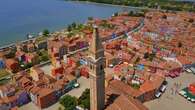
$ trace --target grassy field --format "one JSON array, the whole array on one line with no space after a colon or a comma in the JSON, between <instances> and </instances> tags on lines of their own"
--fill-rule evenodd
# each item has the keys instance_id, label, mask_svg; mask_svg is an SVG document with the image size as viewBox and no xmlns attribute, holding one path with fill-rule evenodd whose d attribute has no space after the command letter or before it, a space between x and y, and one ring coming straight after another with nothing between
<instances>
[{"instance_id":1,"label":"grassy field","mask_svg":"<svg viewBox=\"0 0 195 110\"><path fill-rule=\"evenodd\" d=\"M0 69L0 85L2 85L8 83L10 80L10 78L8 78L10 75L10 73L4 69Z\"/></svg>"},{"instance_id":2,"label":"grassy field","mask_svg":"<svg viewBox=\"0 0 195 110\"><path fill-rule=\"evenodd\" d=\"M0 69L0 79L5 78L3 77L7 76L11 74L4 69Z\"/></svg>"},{"instance_id":3,"label":"grassy field","mask_svg":"<svg viewBox=\"0 0 195 110\"><path fill-rule=\"evenodd\" d=\"M46 40L47 38L48 37L41 36L36 38L36 43L39 43Z\"/></svg>"}]
</instances>

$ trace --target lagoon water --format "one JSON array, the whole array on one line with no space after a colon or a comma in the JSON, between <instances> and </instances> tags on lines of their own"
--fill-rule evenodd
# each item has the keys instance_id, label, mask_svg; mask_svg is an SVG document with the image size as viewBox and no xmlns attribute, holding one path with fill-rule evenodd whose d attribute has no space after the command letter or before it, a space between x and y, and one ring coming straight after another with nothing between
<instances>
[{"instance_id":1,"label":"lagoon water","mask_svg":"<svg viewBox=\"0 0 195 110\"><path fill-rule=\"evenodd\" d=\"M26 34L31 33L36 33L40 32L45 29L49 29L51 31L55 31L63 28L67 26L67 24L71 24L73 22L78 22L82 23L86 21L88 17L93 16L93 17L102 18L106 18L112 15L114 12L126 10L125 8L121 7L112 6L104 5L83 3L73 2L67 2L63 0L0 0L0 46L18 41L27 39L26 38Z\"/></svg>"}]
</instances>

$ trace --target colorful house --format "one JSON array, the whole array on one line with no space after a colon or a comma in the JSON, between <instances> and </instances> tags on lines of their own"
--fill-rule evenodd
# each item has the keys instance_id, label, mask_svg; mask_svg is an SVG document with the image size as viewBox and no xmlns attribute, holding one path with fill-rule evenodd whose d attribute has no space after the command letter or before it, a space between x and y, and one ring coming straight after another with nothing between
<instances>
[{"instance_id":1,"label":"colorful house","mask_svg":"<svg viewBox=\"0 0 195 110\"><path fill-rule=\"evenodd\" d=\"M25 76L19 76L17 77L13 79L15 79L17 83L16 84L20 87L25 88L32 85L32 80L30 79Z\"/></svg>"},{"instance_id":2,"label":"colorful house","mask_svg":"<svg viewBox=\"0 0 195 110\"><path fill-rule=\"evenodd\" d=\"M2 97L0 98L7 97L11 96L15 94L15 87L13 85L7 84L8 85L4 85L0 86L0 97Z\"/></svg>"},{"instance_id":3,"label":"colorful house","mask_svg":"<svg viewBox=\"0 0 195 110\"><path fill-rule=\"evenodd\" d=\"M55 90L55 95L58 100L62 95L64 95L66 92L66 87L69 81L65 78L63 78L56 81L56 82L49 85L49 88L51 88Z\"/></svg>"},{"instance_id":4,"label":"colorful house","mask_svg":"<svg viewBox=\"0 0 195 110\"><path fill-rule=\"evenodd\" d=\"M29 43L31 44L27 44L27 51L30 52L34 52L36 49L34 43Z\"/></svg>"},{"instance_id":5,"label":"colorful house","mask_svg":"<svg viewBox=\"0 0 195 110\"><path fill-rule=\"evenodd\" d=\"M17 58L19 62L24 62L26 58L25 57L25 53L21 51L17 51L16 54L16 58Z\"/></svg>"},{"instance_id":6,"label":"colorful house","mask_svg":"<svg viewBox=\"0 0 195 110\"><path fill-rule=\"evenodd\" d=\"M88 78L89 78L89 71L86 66L82 66L80 69L80 75L85 77Z\"/></svg>"},{"instance_id":7,"label":"colorful house","mask_svg":"<svg viewBox=\"0 0 195 110\"><path fill-rule=\"evenodd\" d=\"M43 49L47 49L47 41L45 40L41 41L40 41L35 44L36 48L40 49L38 50Z\"/></svg>"},{"instance_id":8,"label":"colorful house","mask_svg":"<svg viewBox=\"0 0 195 110\"><path fill-rule=\"evenodd\" d=\"M66 43L61 40L55 39L53 40L49 40L48 43L48 53L50 56L51 57L55 57L57 59L62 59L63 57L67 52L67 46L64 44Z\"/></svg>"},{"instance_id":9,"label":"colorful house","mask_svg":"<svg viewBox=\"0 0 195 110\"><path fill-rule=\"evenodd\" d=\"M34 81L37 81L43 78L44 74L44 72L38 67L32 67L30 70L30 75Z\"/></svg>"},{"instance_id":10,"label":"colorful house","mask_svg":"<svg viewBox=\"0 0 195 110\"><path fill-rule=\"evenodd\" d=\"M5 67L5 63L3 59L0 59L0 69L6 68Z\"/></svg>"},{"instance_id":11,"label":"colorful house","mask_svg":"<svg viewBox=\"0 0 195 110\"><path fill-rule=\"evenodd\" d=\"M17 93L17 97L18 97L17 101L17 105L20 106L21 106L30 102L31 101L29 96L27 92L23 90L22 90L18 92Z\"/></svg>"},{"instance_id":12,"label":"colorful house","mask_svg":"<svg viewBox=\"0 0 195 110\"><path fill-rule=\"evenodd\" d=\"M15 96L1 98L0 101L0 110L10 110L12 108L17 106L17 96L13 95Z\"/></svg>"},{"instance_id":13,"label":"colorful house","mask_svg":"<svg viewBox=\"0 0 195 110\"><path fill-rule=\"evenodd\" d=\"M28 53L26 54L25 55L26 59L25 60L26 63L32 63L34 66L34 64L38 64L39 62L39 58L37 54L35 53Z\"/></svg>"},{"instance_id":14,"label":"colorful house","mask_svg":"<svg viewBox=\"0 0 195 110\"><path fill-rule=\"evenodd\" d=\"M106 67L109 67L110 65L114 65L113 66L119 63L120 61L120 59L115 55L108 52L105 52L106 60Z\"/></svg>"},{"instance_id":15,"label":"colorful house","mask_svg":"<svg viewBox=\"0 0 195 110\"><path fill-rule=\"evenodd\" d=\"M12 72L15 73L19 71L20 70L19 63L14 59L8 59L4 62L6 62L6 68Z\"/></svg>"},{"instance_id":16,"label":"colorful house","mask_svg":"<svg viewBox=\"0 0 195 110\"><path fill-rule=\"evenodd\" d=\"M45 88L33 87L30 92L30 97L33 103L37 105L38 107L42 109L42 108L46 108L54 104L55 102L56 104L57 99L56 101L55 91L53 89Z\"/></svg>"},{"instance_id":17,"label":"colorful house","mask_svg":"<svg viewBox=\"0 0 195 110\"><path fill-rule=\"evenodd\" d=\"M52 75L56 77L59 75L64 73L64 69L61 65L60 67L54 68L52 70Z\"/></svg>"}]
</instances>

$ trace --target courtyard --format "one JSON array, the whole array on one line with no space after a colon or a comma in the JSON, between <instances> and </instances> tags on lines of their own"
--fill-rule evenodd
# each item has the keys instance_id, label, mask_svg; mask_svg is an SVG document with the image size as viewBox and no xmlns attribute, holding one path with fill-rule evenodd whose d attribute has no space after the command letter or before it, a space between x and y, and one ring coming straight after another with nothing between
<instances>
[{"instance_id":1,"label":"courtyard","mask_svg":"<svg viewBox=\"0 0 195 110\"><path fill-rule=\"evenodd\" d=\"M159 99L154 100L144 103L145 106L151 110L194 110L195 106L195 104L193 103L192 103L181 96L177 93L173 92L173 89L172 89L176 83L180 84L181 85L178 89L178 91L179 91L184 88L188 86L190 83L195 82L195 75L188 73L184 73L180 75L182 76L173 79L169 78L167 78L168 84L167 90L165 92Z\"/></svg>"},{"instance_id":2,"label":"courtyard","mask_svg":"<svg viewBox=\"0 0 195 110\"><path fill-rule=\"evenodd\" d=\"M44 65L39 68L45 72L43 73L50 75L51 77L51 70L52 66L50 62L49 64Z\"/></svg>"}]
</instances>

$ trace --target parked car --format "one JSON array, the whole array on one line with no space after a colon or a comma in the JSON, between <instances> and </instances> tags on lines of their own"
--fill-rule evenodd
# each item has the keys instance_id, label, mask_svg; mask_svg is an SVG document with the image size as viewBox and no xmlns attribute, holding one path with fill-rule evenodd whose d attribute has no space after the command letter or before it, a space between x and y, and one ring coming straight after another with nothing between
<instances>
[{"instance_id":1,"label":"parked car","mask_svg":"<svg viewBox=\"0 0 195 110\"><path fill-rule=\"evenodd\" d=\"M160 89L160 92L165 92L165 91L167 87L166 85L162 85Z\"/></svg>"},{"instance_id":2,"label":"parked car","mask_svg":"<svg viewBox=\"0 0 195 110\"><path fill-rule=\"evenodd\" d=\"M188 68L184 70L188 73L192 73L192 71Z\"/></svg>"},{"instance_id":3,"label":"parked car","mask_svg":"<svg viewBox=\"0 0 195 110\"><path fill-rule=\"evenodd\" d=\"M194 75L195 73L195 68L193 67L191 67L190 70L191 70Z\"/></svg>"},{"instance_id":4,"label":"parked car","mask_svg":"<svg viewBox=\"0 0 195 110\"><path fill-rule=\"evenodd\" d=\"M111 64L110 63L109 68L113 68L114 66L115 65Z\"/></svg>"},{"instance_id":5,"label":"parked car","mask_svg":"<svg viewBox=\"0 0 195 110\"><path fill-rule=\"evenodd\" d=\"M75 87L73 88L77 88L81 86L80 85L79 83L75 83L73 86Z\"/></svg>"},{"instance_id":6,"label":"parked car","mask_svg":"<svg viewBox=\"0 0 195 110\"><path fill-rule=\"evenodd\" d=\"M155 93L155 97L158 98L162 95L162 92L159 91Z\"/></svg>"}]
</instances>

